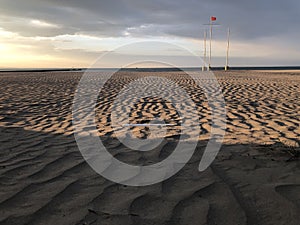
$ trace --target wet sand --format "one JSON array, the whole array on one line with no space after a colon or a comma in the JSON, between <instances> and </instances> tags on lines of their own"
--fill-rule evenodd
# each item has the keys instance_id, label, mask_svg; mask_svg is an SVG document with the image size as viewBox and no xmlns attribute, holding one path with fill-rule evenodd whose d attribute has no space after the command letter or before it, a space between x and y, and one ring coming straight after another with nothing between
<instances>
[{"instance_id":1,"label":"wet sand","mask_svg":"<svg viewBox=\"0 0 300 225\"><path fill-rule=\"evenodd\" d=\"M170 155L177 143L181 120L172 105L155 99L144 99L131 110L131 123L143 123L147 119L160 115L166 122L176 124L167 134L167 142L152 152L129 152L128 148L115 139L110 118L110 108L119 91L127 84L136 79L151 76L158 76L170 79L184 88L196 104L201 130L198 146L191 160L178 174L161 183L144 187L130 187L110 182L94 172L83 159L75 142L72 125L72 103L77 84L82 76L81 72L0 73L0 196L0 224L169 224L299 224L300 216L300 166L299 162L300 126L299 116L300 106L300 74L292 71L285 72L251 71L215 72L216 76L222 88L227 110L227 126L223 146L214 163L205 171L200 173L198 169L199 162L210 134L210 110L201 88L196 86L186 75L180 72L129 72L124 71L112 77L102 92L97 109L98 133L108 149L116 158L126 162L144 163L158 161ZM134 126L133 131L140 139L148 136L147 129Z\"/></svg>"}]
</instances>

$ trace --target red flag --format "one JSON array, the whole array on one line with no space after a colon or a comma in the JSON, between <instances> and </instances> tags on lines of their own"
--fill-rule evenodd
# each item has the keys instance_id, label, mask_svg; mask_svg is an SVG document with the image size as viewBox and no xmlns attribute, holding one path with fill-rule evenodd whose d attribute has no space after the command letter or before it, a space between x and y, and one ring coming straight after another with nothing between
<instances>
[{"instance_id":1,"label":"red flag","mask_svg":"<svg viewBox=\"0 0 300 225\"><path fill-rule=\"evenodd\" d=\"M216 17L212 16L211 19L211 21L216 21L218 19Z\"/></svg>"}]
</instances>

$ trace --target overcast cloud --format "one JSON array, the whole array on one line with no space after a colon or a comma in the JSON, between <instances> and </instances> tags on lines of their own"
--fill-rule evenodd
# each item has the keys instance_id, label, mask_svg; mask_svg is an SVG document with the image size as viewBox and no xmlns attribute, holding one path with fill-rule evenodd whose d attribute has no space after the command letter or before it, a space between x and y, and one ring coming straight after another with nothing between
<instances>
[{"instance_id":1,"label":"overcast cloud","mask_svg":"<svg viewBox=\"0 0 300 225\"><path fill-rule=\"evenodd\" d=\"M230 26L232 31L232 39L242 43L274 43L274 48L278 46L287 50L300 51L298 41L300 37L299 23L300 1L296 0L206 0L113 0L109 1L105 0L69 0L0 0L0 27L5 31L16 33L20 36L29 38L44 37L52 38L67 35L88 35L105 38L135 37L148 39L152 37L201 39L203 33L204 25L212 15L216 16L221 26L215 29L217 40L224 40L226 27ZM56 48L52 42L47 44L47 49ZM36 43L44 47L44 43ZM290 62L295 63L294 57Z\"/></svg>"}]
</instances>

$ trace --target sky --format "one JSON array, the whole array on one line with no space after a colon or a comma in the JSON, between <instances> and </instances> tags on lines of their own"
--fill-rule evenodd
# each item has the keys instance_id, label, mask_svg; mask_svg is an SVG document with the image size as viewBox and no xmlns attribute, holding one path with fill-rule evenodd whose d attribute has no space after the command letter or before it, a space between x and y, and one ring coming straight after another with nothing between
<instances>
[{"instance_id":1,"label":"sky","mask_svg":"<svg viewBox=\"0 0 300 225\"><path fill-rule=\"evenodd\" d=\"M90 67L99 57L113 52L119 53L118 49L131 43L153 41L173 44L184 48L198 56L202 56L204 52L203 35L211 16L215 16L219 25L213 27L212 56L212 66L219 66L224 65L226 52L227 32L229 26L231 31L230 54L230 66L248 66L299 65L300 53L300 33L299 24L300 0L184 0L84 0L0 0L0 68L35 68ZM123 63L122 58L134 55L143 59L148 53L156 57L159 61L161 57L177 57L176 52L163 44L161 48L155 47L150 52L145 48L138 49L134 48L122 53L122 57L110 57L110 60L104 60L103 67L113 67ZM198 66L190 63L189 57L179 56L183 66ZM151 42L143 46L151 47Z\"/></svg>"}]
</instances>

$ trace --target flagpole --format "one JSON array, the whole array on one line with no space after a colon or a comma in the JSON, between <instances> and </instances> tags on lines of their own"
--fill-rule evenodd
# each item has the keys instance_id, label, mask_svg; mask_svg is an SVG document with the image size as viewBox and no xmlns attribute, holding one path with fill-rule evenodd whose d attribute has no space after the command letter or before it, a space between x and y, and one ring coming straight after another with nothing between
<instances>
[{"instance_id":1,"label":"flagpole","mask_svg":"<svg viewBox=\"0 0 300 225\"><path fill-rule=\"evenodd\" d=\"M207 32L205 28L204 35L204 49L203 62L202 71L205 71L206 63L206 53L207 49L206 51L206 46Z\"/></svg>"},{"instance_id":2,"label":"flagpole","mask_svg":"<svg viewBox=\"0 0 300 225\"><path fill-rule=\"evenodd\" d=\"M209 50L208 65L208 70L212 69L211 68L212 58L212 43L213 29L213 25L218 25L220 24L216 24L212 22L217 20L217 18L213 16L211 18L210 16L209 24L205 24L205 25L209 25L210 27L210 37Z\"/></svg>"},{"instance_id":3,"label":"flagpole","mask_svg":"<svg viewBox=\"0 0 300 225\"><path fill-rule=\"evenodd\" d=\"M228 27L227 41L227 45L226 58L225 70L226 72L229 68L229 55L230 41L230 28Z\"/></svg>"},{"instance_id":4,"label":"flagpole","mask_svg":"<svg viewBox=\"0 0 300 225\"><path fill-rule=\"evenodd\" d=\"M212 22L210 18L210 42L209 57L209 61L208 70L212 69L211 68L211 57L212 43Z\"/></svg>"}]
</instances>

